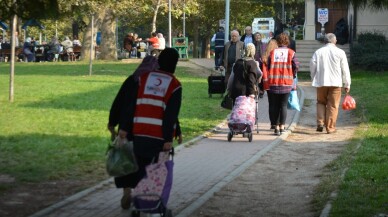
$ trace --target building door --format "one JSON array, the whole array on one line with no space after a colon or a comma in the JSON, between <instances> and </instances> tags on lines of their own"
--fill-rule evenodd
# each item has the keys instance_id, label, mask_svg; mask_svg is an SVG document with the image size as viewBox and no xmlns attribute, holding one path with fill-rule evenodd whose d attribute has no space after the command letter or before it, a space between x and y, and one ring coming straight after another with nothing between
<instances>
[{"instance_id":1,"label":"building door","mask_svg":"<svg viewBox=\"0 0 388 217\"><path fill-rule=\"evenodd\" d=\"M334 33L336 27L336 23L342 18L344 18L348 23L348 5L344 4L341 4L337 2L332 1L328 2L325 2L321 0L317 0L316 3L316 9L315 13L316 15L315 19L316 25L316 39L317 39L321 32L322 27L321 23L317 22L317 14L318 8L328 8L329 14L328 22L325 25L325 32L328 33Z\"/></svg>"}]
</instances>

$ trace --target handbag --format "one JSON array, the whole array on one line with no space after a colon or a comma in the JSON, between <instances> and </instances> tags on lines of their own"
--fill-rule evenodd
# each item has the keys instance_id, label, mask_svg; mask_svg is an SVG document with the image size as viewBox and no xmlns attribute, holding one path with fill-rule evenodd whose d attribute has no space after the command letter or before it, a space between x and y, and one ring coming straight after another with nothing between
<instances>
[{"instance_id":1,"label":"handbag","mask_svg":"<svg viewBox=\"0 0 388 217\"><path fill-rule=\"evenodd\" d=\"M342 105L342 109L345 110L351 110L356 109L356 103L353 97L352 97L347 93L345 97L344 98Z\"/></svg>"},{"instance_id":2,"label":"handbag","mask_svg":"<svg viewBox=\"0 0 388 217\"><path fill-rule=\"evenodd\" d=\"M227 109L231 110L233 107L233 101L231 97L230 98L229 94L225 94L225 95L221 103L221 107Z\"/></svg>"},{"instance_id":3,"label":"handbag","mask_svg":"<svg viewBox=\"0 0 388 217\"><path fill-rule=\"evenodd\" d=\"M106 162L106 167L107 173L111 176L118 177L127 175L135 172L138 170L138 166L133 150L133 141L127 141L121 145L119 143L119 137L116 137L114 141L108 145L107 155Z\"/></svg>"},{"instance_id":4,"label":"handbag","mask_svg":"<svg viewBox=\"0 0 388 217\"><path fill-rule=\"evenodd\" d=\"M288 100L287 108L293 110L301 111L300 110L299 100L298 97L297 92L296 90L292 90L290 93Z\"/></svg>"}]
</instances>

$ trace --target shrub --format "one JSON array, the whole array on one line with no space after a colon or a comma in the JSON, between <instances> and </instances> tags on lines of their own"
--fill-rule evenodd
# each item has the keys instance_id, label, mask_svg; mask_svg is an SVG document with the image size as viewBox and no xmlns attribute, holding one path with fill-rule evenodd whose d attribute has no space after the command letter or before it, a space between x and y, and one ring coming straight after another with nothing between
<instances>
[{"instance_id":1,"label":"shrub","mask_svg":"<svg viewBox=\"0 0 388 217\"><path fill-rule=\"evenodd\" d=\"M374 31L376 32L364 32L359 34L357 39L358 43L363 44L374 43L381 44L385 44L386 40L385 35L380 32Z\"/></svg>"},{"instance_id":2,"label":"shrub","mask_svg":"<svg viewBox=\"0 0 388 217\"><path fill-rule=\"evenodd\" d=\"M376 32L363 32L358 37L358 41L351 46L351 63L353 67L375 71L386 71L388 68L388 44L385 37L382 33Z\"/></svg>"}]
</instances>

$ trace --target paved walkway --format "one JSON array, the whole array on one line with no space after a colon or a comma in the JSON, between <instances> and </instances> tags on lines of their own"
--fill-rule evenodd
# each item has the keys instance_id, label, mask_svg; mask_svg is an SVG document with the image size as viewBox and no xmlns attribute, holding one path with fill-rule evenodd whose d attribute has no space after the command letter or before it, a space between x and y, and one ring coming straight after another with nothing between
<instances>
[{"instance_id":1,"label":"paved walkway","mask_svg":"<svg viewBox=\"0 0 388 217\"><path fill-rule=\"evenodd\" d=\"M244 138L240 135L233 137L231 142L227 142L227 135L228 131L227 124L223 123L216 127L213 132L205 138L201 136L180 146L176 149L173 186L168 206L173 212L173 216L187 216L205 202L212 194L220 189L244 171L247 167L251 165L288 135L276 136L269 130L268 105L268 101L266 95L259 102L259 134L254 133L252 142L248 142L248 138ZM34 214L33 217L51 216L60 217L75 217L79 216L86 217L115 217L130 216L129 211L120 209L120 201L122 194L122 189L116 189L112 178L99 184L66 199ZM190 66L190 64L196 64L208 69L213 68L213 59L194 59L181 64L185 66ZM288 110L288 114L287 123L290 128L293 128L299 116L298 112Z\"/></svg>"}]
</instances>

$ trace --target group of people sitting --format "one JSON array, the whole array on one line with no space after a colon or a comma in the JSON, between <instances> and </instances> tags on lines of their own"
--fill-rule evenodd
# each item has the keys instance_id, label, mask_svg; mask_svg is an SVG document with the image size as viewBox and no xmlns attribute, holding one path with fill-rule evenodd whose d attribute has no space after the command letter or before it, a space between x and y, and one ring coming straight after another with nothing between
<instances>
[{"instance_id":1,"label":"group of people sitting","mask_svg":"<svg viewBox=\"0 0 388 217\"><path fill-rule=\"evenodd\" d=\"M165 39L162 33L151 32L151 37L144 40L143 39L138 37L138 34L134 33L128 33L124 40L123 44L124 50L128 52L130 57L136 58L140 58L142 50L143 48L147 55L155 56L159 56L160 52L165 49L165 43L166 45ZM148 46L145 45L148 44Z\"/></svg>"},{"instance_id":2,"label":"group of people sitting","mask_svg":"<svg viewBox=\"0 0 388 217\"><path fill-rule=\"evenodd\" d=\"M57 37L54 36L50 42L48 43L44 41L40 45L39 41L35 40L34 37L27 37L24 42L22 47L22 52L18 56L19 60L24 61L30 62L51 61L58 61L60 57L62 61L70 60L73 61L76 59L76 55L74 52L74 47L78 46L81 47L81 43L76 35L72 41L68 36L64 37L64 40L60 42ZM2 46L1 49L10 49L11 46L7 39L3 39L1 43Z\"/></svg>"},{"instance_id":3,"label":"group of people sitting","mask_svg":"<svg viewBox=\"0 0 388 217\"><path fill-rule=\"evenodd\" d=\"M38 49L41 57L37 60L42 61L59 61L59 56L63 62L67 60L71 61L75 61L76 57L74 51L74 47L78 46L81 47L81 43L75 35L73 41L67 36L65 36L63 41L60 42L57 37L54 36L49 43L44 43L43 45L36 49L37 45L30 37L27 37L25 42L23 46L23 52L26 56L28 62L37 61L36 56Z\"/></svg>"}]
</instances>

